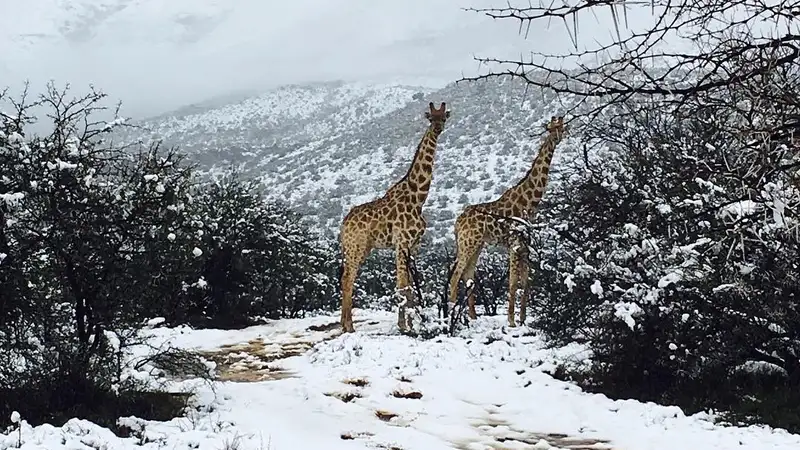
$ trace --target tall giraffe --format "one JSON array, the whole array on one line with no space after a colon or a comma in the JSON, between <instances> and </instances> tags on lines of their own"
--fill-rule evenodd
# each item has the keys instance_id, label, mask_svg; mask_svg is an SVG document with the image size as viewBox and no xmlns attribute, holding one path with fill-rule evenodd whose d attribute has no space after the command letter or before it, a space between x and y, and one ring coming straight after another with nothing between
<instances>
[{"instance_id":1,"label":"tall giraffe","mask_svg":"<svg viewBox=\"0 0 800 450\"><path fill-rule=\"evenodd\" d=\"M396 253L396 290L405 298L400 303L398 313L398 326L402 332L409 328L404 314L406 306L414 306L414 294L411 289L408 258L415 256L427 225L422 213L422 208L427 198L432 180L433 165L438 139L450 114L446 109L446 104L442 103L437 110L431 101L425 115L430 124L419 143L411 165L406 175L386 192L384 196L373 201L353 207L344 218L339 237L343 255L341 282L342 308L341 315L341 325L344 332L353 332L352 311L353 287L360 267L372 249L394 248Z\"/></svg>"},{"instance_id":2,"label":"tall giraffe","mask_svg":"<svg viewBox=\"0 0 800 450\"><path fill-rule=\"evenodd\" d=\"M515 327L515 316L514 312L517 288L522 288L523 292L521 301L520 322L525 323L528 291L527 286L529 273L528 260L528 245L514 229L514 217L527 220L534 214L544 194L548 180L549 170L555 148L561 141L566 131L562 117L552 117L550 122L546 125L547 134L541 145L531 168L523 178L494 201L467 206L456 221L455 230L457 245L456 258L449 281L449 294L450 308L454 307L457 297L459 280L464 280L467 284L469 317L475 320L475 294L471 284L474 280L476 264L481 251L485 244L496 244L506 247L509 251L509 281L508 322L511 327Z\"/></svg>"}]
</instances>

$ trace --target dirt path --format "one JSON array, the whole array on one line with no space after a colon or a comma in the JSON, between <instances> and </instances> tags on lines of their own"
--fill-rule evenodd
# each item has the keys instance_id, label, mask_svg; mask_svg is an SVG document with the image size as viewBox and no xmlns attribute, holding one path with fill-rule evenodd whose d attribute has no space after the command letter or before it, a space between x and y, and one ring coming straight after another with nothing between
<instances>
[{"instance_id":1,"label":"dirt path","mask_svg":"<svg viewBox=\"0 0 800 450\"><path fill-rule=\"evenodd\" d=\"M286 369L280 362L288 358L303 355L319 343L331 340L341 335L338 322L331 322L268 337L258 337L243 343L224 345L214 349L200 351L201 356L216 363L217 380L238 383L246 383L283 380L289 378L303 378L303 374ZM486 412L471 420L466 424L478 433L479 437L457 440L447 440L452 449L465 450L538 449L603 450L618 450L607 441L554 433L539 432L520 429L504 418L501 405L468 405L464 406L478 406ZM339 380L341 388L321 391L323 395L337 399L344 403L359 405L373 413L374 421L396 428L433 435L430 431L416 427L414 418L405 416L405 411L384 409L376 405L384 402L381 398L394 398L413 402L423 398L425 394L417 389L411 379L400 378L396 379L400 387L388 390L371 388L368 377L357 377ZM342 431L340 438L346 441L358 441L371 448L391 450L404 450L401 444L382 439L376 429L368 426L361 431ZM378 328L383 324L373 321L361 321L365 328Z\"/></svg>"}]
</instances>

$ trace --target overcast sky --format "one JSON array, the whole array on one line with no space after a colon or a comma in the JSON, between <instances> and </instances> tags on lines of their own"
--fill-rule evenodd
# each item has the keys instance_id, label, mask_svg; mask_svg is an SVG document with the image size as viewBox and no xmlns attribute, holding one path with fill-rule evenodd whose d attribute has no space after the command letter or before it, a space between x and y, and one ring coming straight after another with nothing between
<instances>
[{"instance_id":1,"label":"overcast sky","mask_svg":"<svg viewBox=\"0 0 800 450\"><path fill-rule=\"evenodd\" d=\"M461 11L464 6L506 4L503 0L274 0L0 0L0 84L19 88L26 77L39 87L51 78L60 83L69 81L79 90L92 83L123 102L126 115L137 117L156 114L199 100L236 91L267 89L281 84L333 80L405 81L440 85L479 70L472 56L516 57L532 50L560 52L571 47L563 22L539 22L526 39L518 34L517 22L493 21L477 13ZM597 18L589 14L581 18L580 40L587 44L608 39L612 28L608 15L601 12ZM648 20L649 8L641 8L633 13L633 20Z\"/></svg>"}]
</instances>

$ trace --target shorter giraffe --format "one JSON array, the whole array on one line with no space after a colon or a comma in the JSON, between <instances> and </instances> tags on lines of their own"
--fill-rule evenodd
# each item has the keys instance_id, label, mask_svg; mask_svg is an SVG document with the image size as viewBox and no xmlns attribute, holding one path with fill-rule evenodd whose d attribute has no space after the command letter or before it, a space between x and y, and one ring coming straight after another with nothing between
<instances>
[{"instance_id":1,"label":"shorter giraffe","mask_svg":"<svg viewBox=\"0 0 800 450\"><path fill-rule=\"evenodd\" d=\"M552 117L550 122L546 125L547 134L541 145L537 156L525 177L494 201L468 206L456 220L455 231L457 244L456 259L452 268L449 283L449 300L451 309L455 306L459 280L464 280L467 285L469 317L475 320L475 295L473 286L477 260L485 244L501 245L509 250L509 283L508 322L511 327L515 326L515 303L518 287L524 291L521 300L520 321L524 324L526 317L529 269L528 260L528 243L517 229L520 219L527 221L534 213L544 194L548 179L550 165L555 147L563 138L566 131L562 117Z\"/></svg>"},{"instance_id":2,"label":"shorter giraffe","mask_svg":"<svg viewBox=\"0 0 800 450\"><path fill-rule=\"evenodd\" d=\"M404 297L398 308L398 326L401 331L407 331L410 324L406 322L405 307L416 305L411 287L408 261L416 254L427 224L422 214L422 208L427 198L432 180L433 163L439 137L450 114L443 102L437 110L431 102L425 116L430 123L417 148L410 168L405 176L387 191L384 196L373 201L353 207L344 218L340 234L340 242L343 254L341 282L342 298L341 327L346 332L353 332L352 313L353 287L360 267L372 249L394 248L396 253L397 292Z\"/></svg>"}]
</instances>

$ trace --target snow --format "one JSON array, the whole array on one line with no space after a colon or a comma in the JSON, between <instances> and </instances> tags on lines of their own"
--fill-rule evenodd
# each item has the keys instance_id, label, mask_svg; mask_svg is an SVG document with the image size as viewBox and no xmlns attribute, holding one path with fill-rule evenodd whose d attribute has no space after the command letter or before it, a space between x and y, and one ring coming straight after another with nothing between
<instances>
[{"instance_id":1,"label":"snow","mask_svg":"<svg viewBox=\"0 0 800 450\"><path fill-rule=\"evenodd\" d=\"M632 330L634 330L636 324L635 317L643 311L636 303L630 302L619 302L614 305L615 314L614 312L614 316L625 322L628 327Z\"/></svg>"},{"instance_id":2,"label":"snow","mask_svg":"<svg viewBox=\"0 0 800 450\"><path fill-rule=\"evenodd\" d=\"M575 385L555 380L545 372L562 362L586 360L588 353L576 343L564 348L547 349L541 338L531 334L527 328L507 329L504 316L481 317L459 336L420 340L396 334L394 313L355 310L356 334L339 334L336 315L273 322L236 331L157 328L148 330L156 344L167 342L186 349L207 350L261 339L265 344L262 352L280 352L276 348L307 343L311 349L299 355L273 361L271 365L283 369L289 376L253 382L218 381L211 385L195 380L173 381L173 388L195 391L194 407L187 416L166 422L146 421L130 417L119 420L134 431L132 438L118 438L108 430L84 420L73 419L60 428L45 425L32 428L22 419L21 441L23 450L108 449L265 449L286 450L299 448L350 449L401 448L405 450L520 448L549 448L558 442L552 433L599 441L590 448L617 448L629 450L724 449L738 448L779 450L800 448L800 436L763 426L727 427L716 425L708 414L685 415L679 408L627 400L614 401L602 395L585 393ZM0 435L0 449L15 448L20 437L15 429ZM332 323L333 330L314 328Z\"/></svg>"},{"instance_id":3,"label":"snow","mask_svg":"<svg viewBox=\"0 0 800 450\"><path fill-rule=\"evenodd\" d=\"M599 297L601 297L604 291L601 282L598 280L594 280L593 284L590 287L591 292Z\"/></svg>"},{"instance_id":4,"label":"snow","mask_svg":"<svg viewBox=\"0 0 800 450\"><path fill-rule=\"evenodd\" d=\"M679 282L683 279L683 273L679 270L675 270L665 275L659 279L658 284L658 288L665 288L671 284Z\"/></svg>"},{"instance_id":5,"label":"snow","mask_svg":"<svg viewBox=\"0 0 800 450\"><path fill-rule=\"evenodd\" d=\"M56 158L55 163L48 162L47 167L51 170L69 170L77 168L78 164L66 162Z\"/></svg>"},{"instance_id":6,"label":"snow","mask_svg":"<svg viewBox=\"0 0 800 450\"><path fill-rule=\"evenodd\" d=\"M577 285L574 280L574 276L571 274L567 274L567 275L564 280L564 283L567 288L569 292L573 292L574 287Z\"/></svg>"},{"instance_id":7,"label":"snow","mask_svg":"<svg viewBox=\"0 0 800 450\"><path fill-rule=\"evenodd\" d=\"M166 321L166 319L162 317L158 317L150 319L149 319L146 324L147 327L152 328L157 326L160 325Z\"/></svg>"},{"instance_id":8,"label":"snow","mask_svg":"<svg viewBox=\"0 0 800 450\"><path fill-rule=\"evenodd\" d=\"M18 205L21 200L25 198L25 194L21 192L17 192L13 193L4 193L0 194L0 203L4 203L10 206L14 206Z\"/></svg>"},{"instance_id":9,"label":"snow","mask_svg":"<svg viewBox=\"0 0 800 450\"><path fill-rule=\"evenodd\" d=\"M760 209L760 205L756 202L751 200L743 200L721 208L717 214L721 218L734 219L738 219L756 212Z\"/></svg>"}]
</instances>

